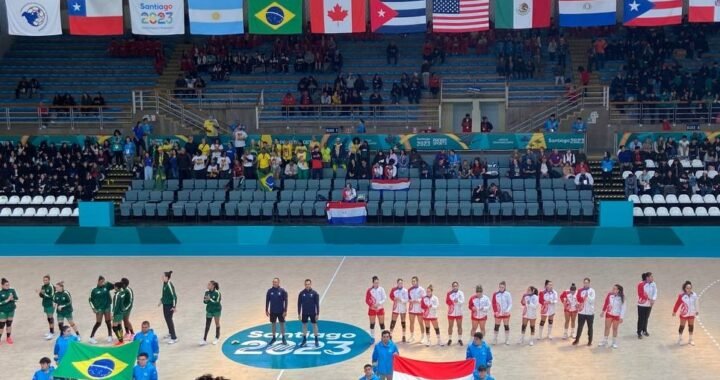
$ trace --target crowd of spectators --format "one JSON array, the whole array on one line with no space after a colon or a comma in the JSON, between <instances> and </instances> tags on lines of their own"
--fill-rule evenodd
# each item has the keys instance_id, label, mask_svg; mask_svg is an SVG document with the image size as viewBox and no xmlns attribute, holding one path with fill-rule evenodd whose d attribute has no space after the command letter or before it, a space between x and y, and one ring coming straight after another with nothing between
<instances>
[{"instance_id":1,"label":"crowd of spectators","mask_svg":"<svg viewBox=\"0 0 720 380\"><path fill-rule=\"evenodd\" d=\"M154 58L153 67L158 75L162 75L166 64L163 48L163 43L159 40L137 36L129 39L118 39L111 41L108 50L109 56L119 58L150 57Z\"/></svg>"},{"instance_id":2,"label":"crowd of spectators","mask_svg":"<svg viewBox=\"0 0 720 380\"><path fill-rule=\"evenodd\" d=\"M110 162L110 152L109 147L98 145L95 141L87 140L83 145L63 143L59 145L44 141L36 146L29 142L14 143L5 142L0 145L0 190L3 195L34 196L60 195L75 196L75 199L91 200L100 187L100 182L104 179L106 170Z\"/></svg>"},{"instance_id":3,"label":"crowd of spectators","mask_svg":"<svg viewBox=\"0 0 720 380\"><path fill-rule=\"evenodd\" d=\"M22 96L30 99L35 95L36 95L41 88L40 82L37 79L33 78L29 80L24 76L17 82L19 83L16 85L15 94L15 98L19 100Z\"/></svg>"},{"instance_id":4,"label":"crowd of spectators","mask_svg":"<svg viewBox=\"0 0 720 380\"><path fill-rule=\"evenodd\" d=\"M99 92L92 96L86 92L81 95L80 101L79 105L70 93L58 93L53 97L52 104L49 110L52 117L58 117L69 116L71 112L81 116L87 116L98 115L106 104L104 96Z\"/></svg>"}]
</instances>

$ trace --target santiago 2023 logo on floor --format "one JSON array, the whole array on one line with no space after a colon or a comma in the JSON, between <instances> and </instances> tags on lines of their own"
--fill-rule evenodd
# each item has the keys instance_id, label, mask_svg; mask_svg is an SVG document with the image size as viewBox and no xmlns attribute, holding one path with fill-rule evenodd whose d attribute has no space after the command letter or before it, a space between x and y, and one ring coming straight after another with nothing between
<instances>
[{"instance_id":1,"label":"santiago 2023 logo on floor","mask_svg":"<svg viewBox=\"0 0 720 380\"><path fill-rule=\"evenodd\" d=\"M270 324L254 327L238 332L231 336L223 343L222 350L226 357L240 364L255 367L273 369L299 369L316 367L339 363L348 360L365 352L371 345L371 338L367 332L355 326L338 322L321 320L318 324L319 328L319 346L315 347L313 334L309 336L306 347L299 347L302 341L301 325L300 321L291 321L286 324L286 333L287 345L283 345L278 337L277 342L269 347L269 342L272 337ZM312 332L310 323L307 328Z\"/></svg>"}]
</instances>

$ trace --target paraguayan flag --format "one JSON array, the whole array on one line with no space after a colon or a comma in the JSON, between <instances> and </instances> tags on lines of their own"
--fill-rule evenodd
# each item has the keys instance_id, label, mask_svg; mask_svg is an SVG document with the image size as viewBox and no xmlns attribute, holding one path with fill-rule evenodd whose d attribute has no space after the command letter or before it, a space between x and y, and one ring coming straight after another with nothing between
<instances>
[{"instance_id":1,"label":"paraguayan flag","mask_svg":"<svg viewBox=\"0 0 720 380\"><path fill-rule=\"evenodd\" d=\"M240 34L244 34L243 15L243 0L188 0L190 27L191 34L206 35L219 35Z\"/></svg>"}]
</instances>

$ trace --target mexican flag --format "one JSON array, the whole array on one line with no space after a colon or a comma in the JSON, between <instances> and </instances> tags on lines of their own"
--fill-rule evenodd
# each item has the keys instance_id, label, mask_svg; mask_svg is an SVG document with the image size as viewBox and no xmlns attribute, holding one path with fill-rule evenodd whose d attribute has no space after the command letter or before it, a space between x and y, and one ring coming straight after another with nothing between
<instances>
[{"instance_id":1,"label":"mexican flag","mask_svg":"<svg viewBox=\"0 0 720 380\"><path fill-rule=\"evenodd\" d=\"M497 0L495 4L495 27L499 29L519 29L542 28L549 27L550 23L551 5L549 0Z\"/></svg>"}]
</instances>

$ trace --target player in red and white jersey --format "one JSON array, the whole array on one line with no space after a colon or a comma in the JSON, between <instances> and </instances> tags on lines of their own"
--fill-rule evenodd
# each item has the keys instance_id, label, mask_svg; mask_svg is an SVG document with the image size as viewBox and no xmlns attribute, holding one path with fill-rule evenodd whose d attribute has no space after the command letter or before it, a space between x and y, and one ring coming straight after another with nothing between
<instances>
[{"instance_id":1,"label":"player in red and white jersey","mask_svg":"<svg viewBox=\"0 0 720 380\"><path fill-rule=\"evenodd\" d=\"M483 294L483 289L481 285L476 285L475 294L471 297L468 303L468 306L471 311L471 321L472 325L471 330L471 335L473 338L479 327L484 337L485 335L485 328L488 315L491 309L491 303L489 298Z\"/></svg>"},{"instance_id":2,"label":"player in red and white jersey","mask_svg":"<svg viewBox=\"0 0 720 380\"><path fill-rule=\"evenodd\" d=\"M525 341L525 335L526 329L529 323L531 331L529 345L534 346L535 326L538 313L539 304L538 289L531 285L526 291L521 300L521 304L523 307L522 316L521 337L519 344L523 345Z\"/></svg>"},{"instance_id":3,"label":"player in red and white jersey","mask_svg":"<svg viewBox=\"0 0 720 380\"><path fill-rule=\"evenodd\" d=\"M426 290L426 295L422 298L421 307L423 312L422 317L424 321L426 339L425 343L429 348L430 344L430 326L432 325L435 331L437 341L436 343L439 347L444 345L440 336L440 331L437 319L437 310L439 306L439 301L437 297L433 295L433 286L429 284Z\"/></svg>"},{"instance_id":4,"label":"player in red and white jersey","mask_svg":"<svg viewBox=\"0 0 720 380\"><path fill-rule=\"evenodd\" d=\"M447 315L449 324L448 329L448 346L452 345L453 327L457 321L458 345L463 346L462 336L463 304L465 301L464 293L459 288L459 283L455 281L451 285L451 290L446 295L445 301L448 306L448 311Z\"/></svg>"},{"instance_id":5,"label":"player in red and white jersey","mask_svg":"<svg viewBox=\"0 0 720 380\"><path fill-rule=\"evenodd\" d=\"M680 324L678 332L679 332L678 344L682 345L682 335L686 324L688 325L689 339L689 344L694 346L693 334L695 317L699 314L699 308L698 295L692 291L692 284L690 281L686 281L683 285L683 291L679 294L673 309L673 318L679 311Z\"/></svg>"},{"instance_id":6,"label":"player in red and white jersey","mask_svg":"<svg viewBox=\"0 0 720 380\"><path fill-rule=\"evenodd\" d=\"M510 292L506 291L506 281L500 281L498 290L493 294L491 299L494 317L495 317L494 336L493 345L497 344L497 340L501 322L504 326L505 336L505 344L509 346L509 329L510 331L509 323L512 307L512 297Z\"/></svg>"},{"instance_id":7,"label":"player in red and white jersey","mask_svg":"<svg viewBox=\"0 0 720 380\"><path fill-rule=\"evenodd\" d=\"M578 303L576 297L576 293L577 289L575 283L572 283L569 289L562 292L560 296L560 301L563 305L564 311L564 330L563 339L574 338L575 336L575 331L578 308L577 310ZM568 328L571 327L570 334L568 334Z\"/></svg>"},{"instance_id":8,"label":"player in red and white jersey","mask_svg":"<svg viewBox=\"0 0 720 380\"><path fill-rule=\"evenodd\" d=\"M552 338L552 331L555 313L556 313L556 305L559 299L558 294L553 288L553 283L549 280L545 280L545 289L539 293L540 313L541 317L539 331L539 339L543 340L543 331L546 320L548 323L547 338L551 340Z\"/></svg>"},{"instance_id":9,"label":"player in red and white jersey","mask_svg":"<svg viewBox=\"0 0 720 380\"><path fill-rule=\"evenodd\" d=\"M626 310L626 305L624 291L623 287L619 284L615 284L610 292L606 296L601 315L605 317L604 339L599 345L600 347L607 346L610 329L612 328L613 339L610 347L617 349L617 335L619 326L623 321Z\"/></svg>"},{"instance_id":10,"label":"player in red and white jersey","mask_svg":"<svg viewBox=\"0 0 720 380\"><path fill-rule=\"evenodd\" d=\"M638 339L642 339L643 335L648 338L649 336L647 329L649 318L653 305L657 298L657 287L652 272L646 272L641 274L642 281L638 283L637 287L638 299L638 313L637 332Z\"/></svg>"},{"instance_id":11,"label":"player in red and white jersey","mask_svg":"<svg viewBox=\"0 0 720 380\"><path fill-rule=\"evenodd\" d=\"M402 335L402 343L406 342L406 318L409 299L408 294L408 290L403 287L403 279L399 278L396 283L396 287L392 288L390 294L390 298L393 303L392 314L390 328L391 336L396 324L399 315L401 321Z\"/></svg>"},{"instance_id":12,"label":"player in red and white jersey","mask_svg":"<svg viewBox=\"0 0 720 380\"><path fill-rule=\"evenodd\" d=\"M384 288L379 286L379 280L378 276L372 276L372 286L366 290L365 301L368 306L368 311L370 330L370 335L374 342L374 331L376 322L378 322L381 331L385 331L385 319L384 302L388 299Z\"/></svg>"},{"instance_id":13,"label":"player in red and white jersey","mask_svg":"<svg viewBox=\"0 0 720 380\"><path fill-rule=\"evenodd\" d=\"M410 289L408 289L409 307L408 312L409 312L410 336L409 343L414 342L414 329L416 318L420 327L421 337L420 341L422 344L425 340L425 325L422 317L423 313L421 303L426 294L425 290L419 284L419 280L417 276L413 276L411 280L412 285Z\"/></svg>"}]
</instances>

